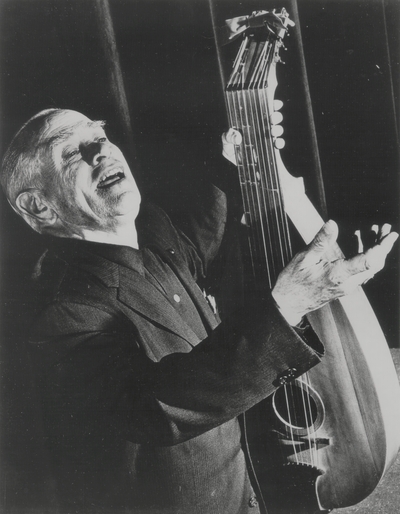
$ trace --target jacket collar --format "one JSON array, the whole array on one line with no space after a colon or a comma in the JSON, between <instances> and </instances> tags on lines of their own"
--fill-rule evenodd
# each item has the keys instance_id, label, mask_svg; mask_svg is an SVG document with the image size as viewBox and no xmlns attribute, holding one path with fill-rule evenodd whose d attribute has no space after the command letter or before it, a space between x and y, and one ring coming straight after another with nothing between
<instances>
[{"instance_id":1,"label":"jacket collar","mask_svg":"<svg viewBox=\"0 0 400 514\"><path fill-rule=\"evenodd\" d=\"M191 342L195 341L197 337L189 327L185 325L177 312L160 291L146 281L144 277L141 253L128 248L122 252L122 261L120 248L114 255L119 255L118 263L111 259L114 251L111 245L71 239L53 241L53 247L59 258L86 271L100 279L108 287L118 288L118 299L128 307L133 310L163 326ZM145 231L148 238L142 240L141 245L152 247L166 260L185 286L191 293L192 299L204 320L208 331L212 330L218 325L218 321L209 308L200 289L195 282L180 254L179 247L179 239L167 216L155 206L149 205L145 211ZM158 225L157 240L149 228L153 225L155 220ZM129 254L129 260L132 255L136 255L128 267L124 260ZM134 269L138 273L131 273L128 268ZM171 232L175 232L175 237L171 237Z\"/></svg>"},{"instance_id":2,"label":"jacket collar","mask_svg":"<svg viewBox=\"0 0 400 514\"><path fill-rule=\"evenodd\" d=\"M119 268L118 264L106 258L92 250L97 247L106 246L101 244L93 243L86 241L70 239L67 240L55 238L49 244L50 251L56 255L59 259L79 268L84 270L100 279L107 287L119 287L120 280L119 277Z\"/></svg>"}]
</instances>

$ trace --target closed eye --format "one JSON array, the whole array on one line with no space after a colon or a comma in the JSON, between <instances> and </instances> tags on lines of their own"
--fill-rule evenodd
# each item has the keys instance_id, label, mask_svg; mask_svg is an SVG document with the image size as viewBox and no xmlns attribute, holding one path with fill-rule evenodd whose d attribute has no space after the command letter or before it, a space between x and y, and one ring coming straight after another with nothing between
<instances>
[{"instance_id":1,"label":"closed eye","mask_svg":"<svg viewBox=\"0 0 400 514\"><path fill-rule=\"evenodd\" d=\"M74 162L80 158L81 153L79 148L75 146L70 146L69 148L65 148L62 153L62 160L64 165L68 165L73 162Z\"/></svg>"},{"instance_id":2,"label":"closed eye","mask_svg":"<svg viewBox=\"0 0 400 514\"><path fill-rule=\"evenodd\" d=\"M64 159L68 161L69 160L80 153L79 149L75 149L70 151L65 154Z\"/></svg>"}]
</instances>

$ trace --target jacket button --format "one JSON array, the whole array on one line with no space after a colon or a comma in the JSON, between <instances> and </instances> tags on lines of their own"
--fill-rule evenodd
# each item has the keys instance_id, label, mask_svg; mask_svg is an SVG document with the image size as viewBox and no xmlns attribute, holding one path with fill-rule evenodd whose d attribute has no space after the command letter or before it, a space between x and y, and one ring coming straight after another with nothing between
<instances>
[{"instance_id":1,"label":"jacket button","mask_svg":"<svg viewBox=\"0 0 400 514\"><path fill-rule=\"evenodd\" d=\"M180 296L177 294L176 293L173 297L176 303L179 303L181 300Z\"/></svg>"},{"instance_id":2,"label":"jacket button","mask_svg":"<svg viewBox=\"0 0 400 514\"><path fill-rule=\"evenodd\" d=\"M250 497L249 501L249 505L251 508L259 506L258 505L258 501L256 497L255 496L251 496L253 497Z\"/></svg>"},{"instance_id":3,"label":"jacket button","mask_svg":"<svg viewBox=\"0 0 400 514\"><path fill-rule=\"evenodd\" d=\"M170 248L166 250L168 251L168 252L173 255L175 254L175 251L171 248Z\"/></svg>"}]
</instances>

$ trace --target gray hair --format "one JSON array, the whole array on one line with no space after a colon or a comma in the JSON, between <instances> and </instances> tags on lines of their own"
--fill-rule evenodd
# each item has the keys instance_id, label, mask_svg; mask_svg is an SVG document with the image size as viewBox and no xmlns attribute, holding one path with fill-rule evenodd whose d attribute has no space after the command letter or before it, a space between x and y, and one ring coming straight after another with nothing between
<instances>
[{"instance_id":1,"label":"gray hair","mask_svg":"<svg viewBox=\"0 0 400 514\"><path fill-rule=\"evenodd\" d=\"M16 199L21 192L31 189L43 189L44 185L43 180L43 169L41 137L50 119L64 110L53 108L44 110L35 115L24 124L14 137L9 146L4 156L2 166L0 172L0 182L9 202L14 209L18 212L16 205Z\"/></svg>"}]
</instances>

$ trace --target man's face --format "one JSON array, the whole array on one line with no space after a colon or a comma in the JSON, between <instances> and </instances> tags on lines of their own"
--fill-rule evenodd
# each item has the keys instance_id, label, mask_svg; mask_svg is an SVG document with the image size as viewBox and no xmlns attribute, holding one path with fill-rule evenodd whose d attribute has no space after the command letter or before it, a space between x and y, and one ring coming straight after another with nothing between
<instances>
[{"instance_id":1,"label":"man's face","mask_svg":"<svg viewBox=\"0 0 400 514\"><path fill-rule=\"evenodd\" d=\"M49 120L48 124L41 137L41 142L44 146L44 161L46 172L46 195L61 220L73 230L87 229L92 230L111 230L120 223L135 219L138 213L141 199L137 186L122 152L108 140L101 122L93 122L83 115L74 111L62 111Z\"/></svg>"}]
</instances>

